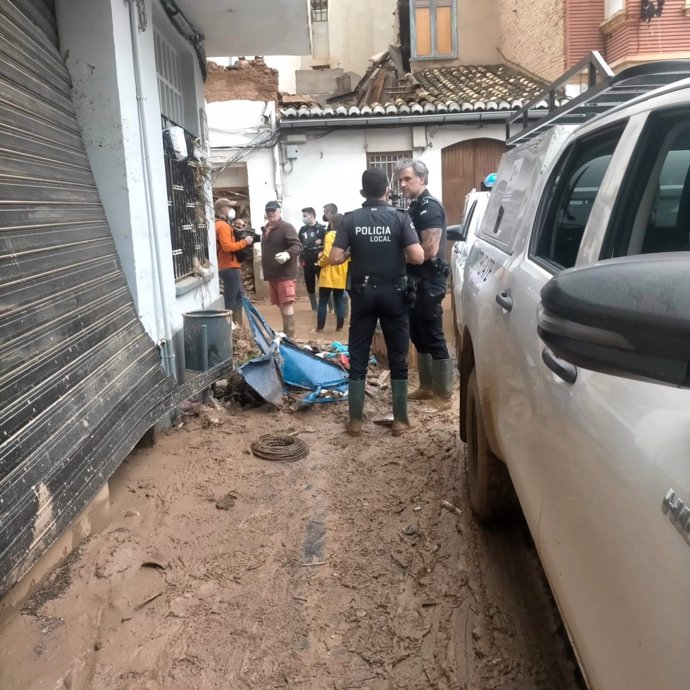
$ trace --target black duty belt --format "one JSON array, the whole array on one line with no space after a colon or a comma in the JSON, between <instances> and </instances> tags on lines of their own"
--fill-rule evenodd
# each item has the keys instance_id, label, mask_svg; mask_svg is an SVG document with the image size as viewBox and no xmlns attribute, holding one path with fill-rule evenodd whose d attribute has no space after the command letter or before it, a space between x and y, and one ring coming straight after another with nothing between
<instances>
[{"instance_id":1,"label":"black duty belt","mask_svg":"<svg viewBox=\"0 0 690 690\"><path fill-rule=\"evenodd\" d=\"M366 286L377 287L391 287L404 288L407 280L405 276L397 276L377 274L369 274L367 275L352 276L352 282L353 286L368 287Z\"/></svg>"}]
</instances>

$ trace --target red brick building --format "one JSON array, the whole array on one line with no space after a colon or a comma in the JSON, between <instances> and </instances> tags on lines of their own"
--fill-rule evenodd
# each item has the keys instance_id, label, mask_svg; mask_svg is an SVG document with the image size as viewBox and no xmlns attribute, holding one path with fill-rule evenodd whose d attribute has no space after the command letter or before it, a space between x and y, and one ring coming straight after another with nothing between
<instances>
[{"instance_id":1,"label":"red brick building","mask_svg":"<svg viewBox=\"0 0 690 690\"><path fill-rule=\"evenodd\" d=\"M629 65L652 60L690 58L690 0L645 1L637 0L499 0L499 50L505 60L546 79L554 79L593 50L598 50L609 64L617 71ZM650 14L659 9L660 13L645 21L643 15L645 5Z\"/></svg>"}]
</instances>

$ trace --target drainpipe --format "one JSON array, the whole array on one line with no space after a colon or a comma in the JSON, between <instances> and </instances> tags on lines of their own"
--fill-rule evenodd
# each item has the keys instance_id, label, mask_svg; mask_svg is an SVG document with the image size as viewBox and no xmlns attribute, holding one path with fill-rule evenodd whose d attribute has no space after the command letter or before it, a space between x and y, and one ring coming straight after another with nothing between
<instances>
[{"instance_id":1,"label":"drainpipe","mask_svg":"<svg viewBox=\"0 0 690 690\"><path fill-rule=\"evenodd\" d=\"M150 148L145 119L145 98L142 87L142 67L139 40L139 31L146 31L146 18L144 0L126 0L129 4L130 25L140 137L140 143L144 167L144 190L149 230L149 240L153 262L152 269L156 291L156 301L163 323L164 335L161 344L163 367L168 375L176 379L175 353L172 344L172 332L165 297L165 287L161 270L161 249L157 230L159 226L156 208L151 191L155 186L152 177Z\"/></svg>"},{"instance_id":2,"label":"drainpipe","mask_svg":"<svg viewBox=\"0 0 690 690\"><path fill-rule=\"evenodd\" d=\"M276 143L273 147L274 171L274 180L276 196L276 200L282 203L283 197L282 175L280 161L280 144ZM268 116L272 134L277 131L276 118L276 110L275 101L268 101L264 114L264 116Z\"/></svg>"}]
</instances>

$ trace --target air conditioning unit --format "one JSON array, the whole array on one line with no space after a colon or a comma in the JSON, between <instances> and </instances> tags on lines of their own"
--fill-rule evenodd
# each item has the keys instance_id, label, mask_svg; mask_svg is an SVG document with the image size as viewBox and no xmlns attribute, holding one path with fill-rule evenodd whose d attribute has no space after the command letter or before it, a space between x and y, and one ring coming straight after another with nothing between
<instances>
[{"instance_id":1,"label":"air conditioning unit","mask_svg":"<svg viewBox=\"0 0 690 690\"><path fill-rule=\"evenodd\" d=\"M189 154L185 137L185 133L183 128L178 126L173 126L163 130L164 147L169 155L179 162L187 159Z\"/></svg>"}]
</instances>

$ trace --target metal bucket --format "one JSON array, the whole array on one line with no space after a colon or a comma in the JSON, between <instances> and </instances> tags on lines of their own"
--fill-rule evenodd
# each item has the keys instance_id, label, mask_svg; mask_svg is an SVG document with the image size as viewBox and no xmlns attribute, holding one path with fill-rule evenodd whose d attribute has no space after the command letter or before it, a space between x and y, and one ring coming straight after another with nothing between
<instances>
[{"instance_id":1,"label":"metal bucket","mask_svg":"<svg viewBox=\"0 0 690 690\"><path fill-rule=\"evenodd\" d=\"M185 369L192 371L204 371L232 358L232 312L228 310L199 310L183 314Z\"/></svg>"}]
</instances>

